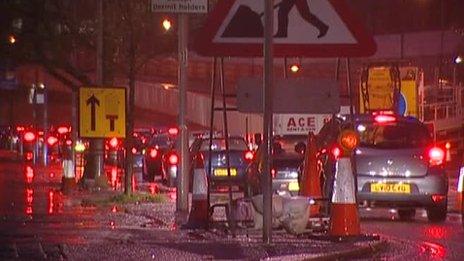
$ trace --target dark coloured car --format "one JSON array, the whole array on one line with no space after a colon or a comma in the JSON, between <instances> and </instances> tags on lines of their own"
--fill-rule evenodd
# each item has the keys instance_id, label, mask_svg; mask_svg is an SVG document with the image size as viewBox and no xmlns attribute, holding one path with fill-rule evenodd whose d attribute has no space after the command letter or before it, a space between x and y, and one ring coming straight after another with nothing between
<instances>
[{"instance_id":1,"label":"dark coloured car","mask_svg":"<svg viewBox=\"0 0 464 261\"><path fill-rule=\"evenodd\" d=\"M429 131L424 124L415 118L380 112L352 117L335 117L323 127L318 137L318 143L322 148L319 158L324 165L323 170L326 180L325 193L329 198L332 190L335 167L335 160L341 151L335 141L340 129L350 126L356 130L360 137L360 144L354 155L358 188L358 201L364 205L372 207L388 207L397 208L401 219L410 219L414 217L416 208L426 208L429 221L436 222L445 220L447 211L448 179L444 169L445 157L445 150L435 145Z\"/></svg>"},{"instance_id":2,"label":"dark coloured car","mask_svg":"<svg viewBox=\"0 0 464 261\"><path fill-rule=\"evenodd\" d=\"M291 135L287 136L274 136L272 152L273 150L271 171L272 179L272 192L282 195L289 195L294 196L299 194L299 180L304 159L304 153L306 148L305 141L308 136L300 135ZM257 156L247 170L247 175L251 185L248 189L247 195L261 194L262 174L262 164L258 156ZM255 154L260 156L262 147L262 145Z\"/></svg>"},{"instance_id":3,"label":"dark coloured car","mask_svg":"<svg viewBox=\"0 0 464 261\"><path fill-rule=\"evenodd\" d=\"M210 152L209 145L210 139L206 137L198 137L193 142L190 149L191 161L196 162L200 156L204 163L204 167L210 181L210 190L218 192L227 191L228 185L232 185L235 190L243 191L247 188L246 169L255 155L248 149L246 141L241 137L228 137L229 147L229 155L230 177L228 176L228 172L226 158L226 149L225 138L214 137L212 140L211 153L211 173L209 173L209 164ZM191 177L193 177L193 172L194 164L192 163L191 166Z\"/></svg>"},{"instance_id":4,"label":"dark coloured car","mask_svg":"<svg viewBox=\"0 0 464 261\"><path fill-rule=\"evenodd\" d=\"M176 128L170 128L168 131L160 133L155 133L148 141L146 145L145 157L145 161L146 165L144 172L144 178L149 181L154 181L156 177L163 177L163 158L166 158L167 153L172 151L175 147L178 132Z\"/></svg>"}]
</instances>

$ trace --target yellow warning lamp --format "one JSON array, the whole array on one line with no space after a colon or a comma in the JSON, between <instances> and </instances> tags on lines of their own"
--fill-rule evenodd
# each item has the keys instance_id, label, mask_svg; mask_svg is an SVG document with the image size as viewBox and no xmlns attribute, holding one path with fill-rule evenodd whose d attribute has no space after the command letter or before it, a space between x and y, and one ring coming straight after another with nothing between
<instances>
[{"instance_id":1,"label":"yellow warning lamp","mask_svg":"<svg viewBox=\"0 0 464 261\"><path fill-rule=\"evenodd\" d=\"M357 133L354 130L350 129L346 129L341 132L338 138L338 142L341 147L342 151L342 157L346 157L350 156L352 152L359 144L359 137Z\"/></svg>"}]
</instances>

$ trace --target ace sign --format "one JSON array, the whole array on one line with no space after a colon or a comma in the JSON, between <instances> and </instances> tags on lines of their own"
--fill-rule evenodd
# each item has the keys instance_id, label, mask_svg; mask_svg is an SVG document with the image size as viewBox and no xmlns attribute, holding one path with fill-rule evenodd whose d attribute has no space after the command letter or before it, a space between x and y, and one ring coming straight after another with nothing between
<instances>
[{"instance_id":1,"label":"ace sign","mask_svg":"<svg viewBox=\"0 0 464 261\"><path fill-rule=\"evenodd\" d=\"M311 131L316 134L318 133L326 121L327 122L331 117L331 114L274 114L274 131L275 135L307 135Z\"/></svg>"}]
</instances>

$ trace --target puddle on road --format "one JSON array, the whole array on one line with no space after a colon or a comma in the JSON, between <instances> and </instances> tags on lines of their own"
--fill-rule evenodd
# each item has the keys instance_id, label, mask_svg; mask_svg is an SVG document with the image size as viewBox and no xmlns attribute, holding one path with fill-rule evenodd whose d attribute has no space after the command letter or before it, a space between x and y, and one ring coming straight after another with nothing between
<instances>
[{"instance_id":1,"label":"puddle on road","mask_svg":"<svg viewBox=\"0 0 464 261\"><path fill-rule=\"evenodd\" d=\"M446 254L446 248L441 245L434 243L428 242L424 242L419 246L421 255L422 255L436 259L441 259L445 258Z\"/></svg>"},{"instance_id":2,"label":"puddle on road","mask_svg":"<svg viewBox=\"0 0 464 261\"><path fill-rule=\"evenodd\" d=\"M449 237L449 231L446 227L438 225L430 225L425 228L424 229L423 234L424 234L426 238L440 239L444 239Z\"/></svg>"}]
</instances>

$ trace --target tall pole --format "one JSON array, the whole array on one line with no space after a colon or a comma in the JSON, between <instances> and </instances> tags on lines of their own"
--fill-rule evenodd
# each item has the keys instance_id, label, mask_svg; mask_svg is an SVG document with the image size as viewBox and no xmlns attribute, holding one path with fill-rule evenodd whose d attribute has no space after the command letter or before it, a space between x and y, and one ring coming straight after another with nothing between
<instances>
[{"instance_id":1,"label":"tall pole","mask_svg":"<svg viewBox=\"0 0 464 261\"><path fill-rule=\"evenodd\" d=\"M47 142L48 132L48 93L47 86L42 85L39 87L43 87L44 102L43 105L43 128L44 134L43 151L43 159L42 157L43 162L42 162L44 166L47 166L48 160L48 146Z\"/></svg>"},{"instance_id":2,"label":"tall pole","mask_svg":"<svg viewBox=\"0 0 464 261\"><path fill-rule=\"evenodd\" d=\"M97 76L97 85L102 86L104 81L104 76L103 69L104 65L103 58L103 35L104 27L103 4L103 0L99 0L97 10L98 17L97 38L97 66L96 70ZM90 142L91 163L90 161L89 167L91 167L91 171L90 173L91 177L86 178L95 179L104 176L103 169L103 156L104 152L103 139L92 139Z\"/></svg>"},{"instance_id":3,"label":"tall pole","mask_svg":"<svg viewBox=\"0 0 464 261\"><path fill-rule=\"evenodd\" d=\"M186 92L188 77L187 78L188 52L187 46L188 40L188 14L179 14L178 47L179 64L178 73L179 97L179 114L178 123L180 131L180 142L178 145L178 150L180 153L180 163L177 184L177 192L176 207L177 213L181 219L185 218L188 213L189 174L188 149L188 132L185 118L186 110ZM185 222L185 220L181 220L181 222Z\"/></svg>"},{"instance_id":4,"label":"tall pole","mask_svg":"<svg viewBox=\"0 0 464 261\"><path fill-rule=\"evenodd\" d=\"M263 98L263 140L264 150L263 161L264 161L262 190L263 192L263 242L268 244L272 243L272 183L270 171L272 160L271 152L272 146L272 125L273 127L272 116L273 112L272 108L273 70L273 12L274 0L265 0L264 23L264 46L263 50L264 62L264 75Z\"/></svg>"}]
</instances>

